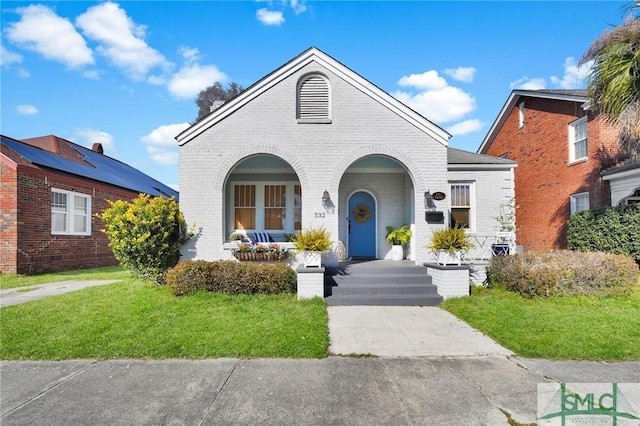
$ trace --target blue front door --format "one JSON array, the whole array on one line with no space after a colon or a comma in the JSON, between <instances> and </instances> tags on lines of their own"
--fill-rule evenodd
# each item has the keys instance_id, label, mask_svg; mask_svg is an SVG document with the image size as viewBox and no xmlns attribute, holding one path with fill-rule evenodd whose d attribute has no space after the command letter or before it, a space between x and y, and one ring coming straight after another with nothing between
<instances>
[{"instance_id":1,"label":"blue front door","mask_svg":"<svg viewBox=\"0 0 640 426\"><path fill-rule=\"evenodd\" d=\"M356 258L376 258L376 220L375 203L373 197L368 193L360 191L353 194L349 200L349 256Z\"/></svg>"}]
</instances>

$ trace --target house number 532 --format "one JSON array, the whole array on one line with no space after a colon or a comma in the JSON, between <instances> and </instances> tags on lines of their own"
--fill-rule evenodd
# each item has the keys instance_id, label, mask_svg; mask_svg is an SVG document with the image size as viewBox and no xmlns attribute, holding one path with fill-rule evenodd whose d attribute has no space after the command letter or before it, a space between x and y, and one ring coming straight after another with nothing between
<instances>
[{"instance_id":1,"label":"house number 532","mask_svg":"<svg viewBox=\"0 0 640 426\"><path fill-rule=\"evenodd\" d=\"M323 212L316 212L315 214L314 212L314 217L317 218L325 218L325 213Z\"/></svg>"}]
</instances>

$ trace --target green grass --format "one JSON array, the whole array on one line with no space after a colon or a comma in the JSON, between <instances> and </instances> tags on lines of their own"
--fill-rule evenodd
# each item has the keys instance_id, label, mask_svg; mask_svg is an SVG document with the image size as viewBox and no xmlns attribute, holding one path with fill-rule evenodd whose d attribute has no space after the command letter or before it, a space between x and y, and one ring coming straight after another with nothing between
<instances>
[{"instance_id":1,"label":"green grass","mask_svg":"<svg viewBox=\"0 0 640 426\"><path fill-rule=\"evenodd\" d=\"M112 267L106 267L90 269L69 271L54 273L34 275L0 274L0 289L7 289L19 287L30 286L47 283L74 280L93 280L116 279L126 279L130 278L131 274L120 266L114 266Z\"/></svg>"},{"instance_id":2,"label":"green grass","mask_svg":"<svg viewBox=\"0 0 640 426\"><path fill-rule=\"evenodd\" d=\"M597 360L640 360L640 292L627 296L580 296L526 299L514 293L499 288L489 289L475 288L471 296L446 300L441 306L489 336L518 355L531 358Z\"/></svg>"},{"instance_id":3,"label":"green grass","mask_svg":"<svg viewBox=\"0 0 640 426\"><path fill-rule=\"evenodd\" d=\"M323 300L296 301L296 295L261 296L232 296L201 292L193 296L175 297L165 288L127 278L123 282L105 286L96 287L0 309L1 340L0 359L9 360L113 359L124 358L155 359L179 358L196 359L219 357L267 357L324 358L329 341L326 308Z\"/></svg>"}]
</instances>

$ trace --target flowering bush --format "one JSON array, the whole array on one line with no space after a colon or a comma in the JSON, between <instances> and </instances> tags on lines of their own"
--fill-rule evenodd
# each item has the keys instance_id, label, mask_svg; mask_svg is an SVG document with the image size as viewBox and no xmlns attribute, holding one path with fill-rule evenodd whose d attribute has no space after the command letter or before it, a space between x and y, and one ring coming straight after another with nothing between
<instances>
[{"instance_id":1,"label":"flowering bush","mask_svg":"<svg viewBox=\"0 0 640 426\"><path fill-rule=\"evenodd\" d=\"M238 243L237 248L232 249L232 253L239 261L249 261L253 260L260 261L279 261L287 259L289 255L287 249L281 247L275 243Z\"/></svg>"}]
</instances>

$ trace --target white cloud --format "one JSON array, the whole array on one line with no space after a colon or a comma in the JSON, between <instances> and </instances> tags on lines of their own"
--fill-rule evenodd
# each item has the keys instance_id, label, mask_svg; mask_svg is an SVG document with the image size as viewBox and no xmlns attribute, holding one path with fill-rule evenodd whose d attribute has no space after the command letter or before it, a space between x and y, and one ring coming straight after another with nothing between
<instances>
[{"instance_id":1,"label":"white cloud","mask_svg":"<svg viewBox=\"0 0 640 426\"><path fill-rule=\"evenodd\" d=\"M195 98L199 92L217 81L222 83L228 79L227 75L221 71L214 65L209 65L203 66L196 64L188 65L179 70L171 79L168 84L168 90L174 97L184 99Z\"/></svg>"},{"instance_id":2,"label":"white cloud","mask_svg":"<svg viewBox=\"0 0 640 426\"><path fill-rule=\"evenodd\" d=\"M546 88L546 82L544 78L530 78L525 76L515 81L510 83L511 89L532 90L538 90Z\"/></svg>"},{"instance_id":3,"label":"white cloud","mask_svg":"<svg viewBox=\"0 0 640 426\"><path fill-rule=\"evenodd\" d=\"M562 89L579 89L584 88L586 78L593 63L593 61L578 67L575 58L571 57L567 57L563 65L564 74L561 78L554 76L550 78L552 83Z\"/></svg>"},{"instance_id":4,"label":"white cloud","mask_svg":"<svg viewBox=\"0 0 640 426\"><path fill-rule=\"evenodd\" d=\"M265 8L261 8L256 12L256 16L259 21L266 25L276 26L280 25L285 22L282 11L271 11Z\"/></svg>"},{"instance_id":5,"label":"white cloud","mask_svg":"<svg viewBox=\"0 0 640 426\"><path fill-rule=\"evenodd\" d=\"M27 104L22 104L24 105L18 105L16 109L17 113L21 115L33 115L38 114L38 110L35 106Z\"/></svg>"},{"instance_id":6,"label":"white cloud","mask_svg":"<svg viewBox=\"0 0 640 426\"><path fill-rule=\"evenodd\" d=\"M136 25L119 5L111 2L106 2L90 8L76 19L76 23L86 36L100 43L97 51L106 57L116 66L120 68L131 78L135 80L142 80L154 67L170 68L171 64L156 50L147 45L144 40L146 25Z\"/></svg>"},{"instance_id":7,"label":"white cloud","mask_svg":"<svg viewBox=\"0 0 640 426\"><path fill-rule=\"evenodd\" d=\"M21 15L21 21L9 24L6 30L7 38L13 43L28 50L35 51L47 59L60 62L73 69L79 68L94 63L92 51L87 46L85 41L68 20L57 15L48 7L41 5L32 5L22 8L18 8L17 12Z\"/></svg>"},{"instance_id":8,"label":"white cloud","mask_svg":"<svg viewBox=\"0 0 640 426\"><path fill-rule=\"evenodd\" d=\"M466 120L455 124L446 129L451 135L455 136L459 136L469 134L478 131L482 129L483 125L481 121L477 119L472 119L470 120Z\"/></svg>"},{"instance_id":9,"label":"white cloud","mask_svg":"<svg viewBox=\"0 0 640 426\"><path fill-rule=\"evenodd\" d=\"M4 67L8 67L14 64L22 63L23 57L19 54L15 53L8 50L0 43L0 66Z\"/></svg>"},{"instance_id":10,"label":"white cloud","mask_svg":"<svg viewBox=\"0 0 640 426\"><path fill-rule=\"evenodd\" d=\"M176 164L178 160L178 145L174 137L191 125L188 123L175 123L177 124L162 125L155 129L147 135L143 136L141 140L146 146L147 151L153 161L159 164L166 165Z\"/></svg>"},{"instance_id":11,"label":"white cloud","mask_svg":"<svg viewBox=\"0 0 640 426\"><path fill-rule=\"evenodd\" d=\"M91 148L94 143L101 143L105 151L115 151L115 147L114 140L113 136L106 132L95 129L89 128L79 128L74 130L74 136L78 143L86 147Z\"/></svg>"},{"instance_id":12,"label":"white cloud","mask_svg":"<svg viewBox=\"0 0 640 426\"><path fill-rule=\"evenodd\" d=\"M420 74L412 74L408 76L404 76L399 80L398 84L403 87L412 87L423 90L432 90L446 88L448 85L445 79L439 76L437 71L431 70Z\"/></svg>"},{"instance_id":13,"label":"white cloud","mask_svg":"<svg viewBox=\"0 0 640 426\"><path fill-rule=\"evenodd\" d=\"M474 82L473 81L476 71L475 67L459 67L452 69L444 69L444 73L456 80L468 83Z\"/></svg>"},{"instance_id":14,"label":"white cloud","mask_svg":"<svg viewBox=\"0 0 640 426\"><path fill-rule=\"evenodd\" d=\"M418 89L413 91L398 91L392 94L396 98L427 118L439 124L461 119L467 114L476 109L475 99L469 94L459 88L449 85L447 81L434 70L430 70L420 74L411 74L400 78L398 84L403 87Z\"/></svg>"},{"instance_id":15,"label":"white cloud","mask_svg":"<svg viewBox=\"0 0 640 426\"><path fill-rule=\"evenodd\" d=\"M294 11L296 15L303 13L307 10L307 7L304 1L292 0L290 0L290 5L291 7Z\"/></svg>"}]
</instances>

